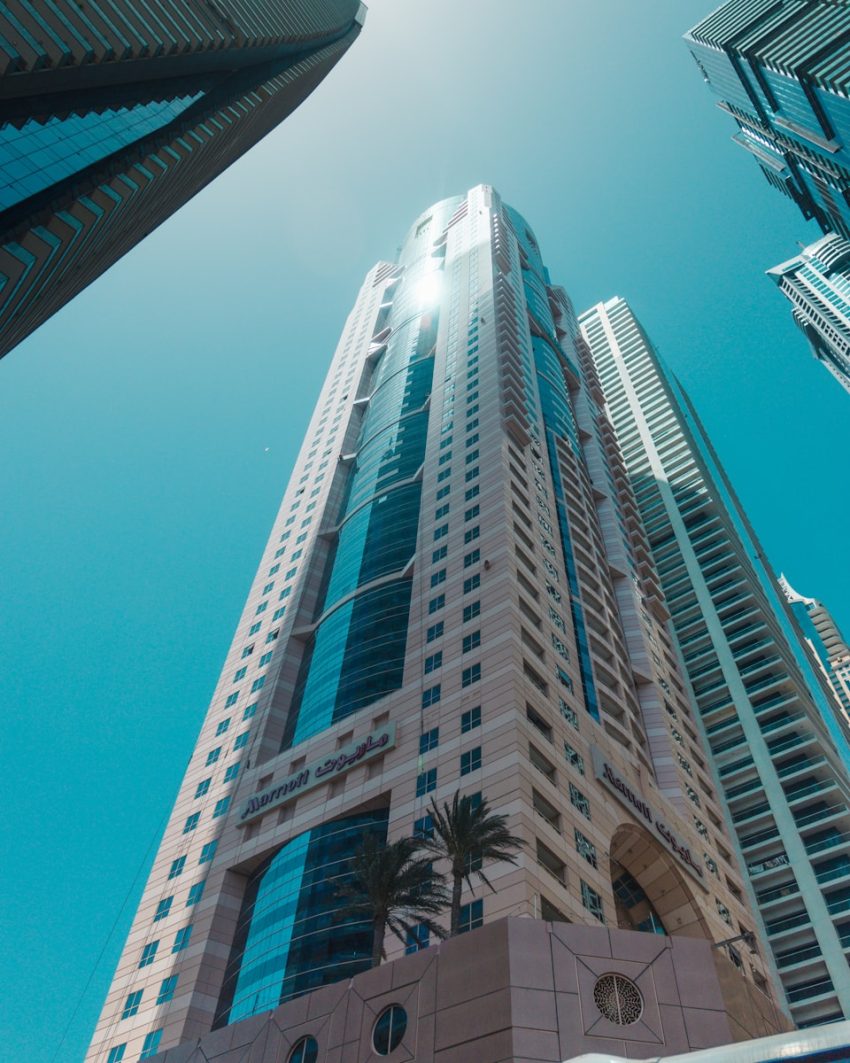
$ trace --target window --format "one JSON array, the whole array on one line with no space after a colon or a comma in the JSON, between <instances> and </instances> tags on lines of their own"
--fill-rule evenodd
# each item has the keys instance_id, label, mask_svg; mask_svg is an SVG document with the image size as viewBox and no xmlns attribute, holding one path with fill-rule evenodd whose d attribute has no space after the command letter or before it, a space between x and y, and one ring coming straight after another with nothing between
<instances>
[{"instance_id":1,"label":"window","mask_svg":"<svg viewBox=\"0 0 850 1063\"><path fill-rule=\"evenodd\" d=\"M460 911L459 934L483 926L483 899L477 899L466 905L462 905Z\"/></svg>"},{"instance_id":2,"label":"window","mask_svg":"<svg viewBox=\"0 0 850 1063\"><path fill-rule=\"evenodd\" d=\"M420 754L426 753L437 747L439 743L439 728L434 728L420 735L419 750Z\"/></svg>"},{"instance_id":3,"label":"window","mask_svg":"<svg viewBox=\"0 0 850 1063\"><path fill-rule=\"evenodd\" d=\"M480 525L476 525L471 528L466 530L464 534L464 543L467 544L479 538L480 536Z\"/></svg>"},{"instance_id":4,"label":"window","mask_svg":"<svg viewBox=\"0 0 850 1063\"><path fill-rule=\"evenodd\" d=\"M261 689L265 685L266 676L264 675L254 680L251 687L251 693L255 692Z\"/></svg>"},{"instance_id":5,"label":"window","mask_svg":"<svg viewBox=\"0 0 850 1063\"><path fill-rule=\"evenodd\" d=\"M462 687L467 687L481 680L481 663L477 663L463 670L462 675Z\"/></svg>"},{"instance_id":6,"label":"window","mask_svg":"<svg viewBox=\"0 0 850 1063\"><path fill-rule=\"evenodd\" d=\"M575 710L568 705L563 699L559 697L559 706L562 717L577 730L579 729L578 718Z\"/></svg>"},{"instance_id":7,"label":"window","mask_svg":"<svg viewBox=\"0 0 850 1063\"><path fill-rule=\"evenodd\" d=\"M570 676L561 668L557 666L556 671L557 677L561 684L567 689L571 691L573 690L573 682Z\"/></svg>"},{"instance_id":8,"label":"window","mask_svg":"<svg viewBox=\"0 0 850 1063\"><path fill-rule=\"evenodd\" d=\"M202 849L199 859L199 864L201 864L212 861L217 847L217 839L205 844Z\"/></svg>"},{"instance_id":9,"label":"window","mask_svg":"<svg viewBox=\"0 0 850 1063\"><path fill-rule=\"evenodd\" d=\"M249 636L257 633L260 629L262 625L261 622L256 622L249 628Z\"/></svg>"},{"instance_id":10,"label":"window","mask_svg":"<svg viewBox=\"0 0 850 1063\"><path fill-rule=\"evenodd\" d=\"M575 828L574 833L576 848L577 851L592 867L597 868L597 857L594 844L579 830Z\"/></svg>"},{"instance_id":11,"label":"window","mask_svg":"<svg viewBox=\"0 0 850 1063\"><path fill-rule=\"evenodd\" d=\"M143 1043L142 1051L139 1057L139 1061L150 1058L158 1054L159 1046L162 1037L163 1029L148 1032Z\"/></svg>"},{"instance_id":12,"label":"window","mask_svg":"<svg viewBox=\"0 0 850 1063\"><path fill-rule=\"evenodd\" d=\"M569 785L569 793L571 802L586 819L591 820L590 803L584 794L570 782Z\"/></svg>"},{"instance_id":13,"label":"window","mask_svg":"<svg viewBox=\"0 0 850 1063\"><path fill-rule=\"evenodd\" d=\"M442 538L448 535L448 525L447 523L435 528L433 535L434 541L437 541Z\"/></svg>"},{"instance_id":14,"label":"window","mask_svg":"<svg viewBox=\"0 0 850 1063\"><path fill-rule=\"evenodd\" d=\"M172 949L172 953L176 953L187 948L191 937L192 925L190 924L177 931Z\"/></svg>"},{"instance_id":15,"label":"window","mask_svg":"<svg viewBox=\"0 0 850 1063\"><path fill-rule=\"evenodd\" d=\"M400 1045L407 1026L407 1015L404 1009L398 1005L391 1005L378 1017L373 1028L372 1042L375 1053L380 1056L388 1056Z\"/></svg>"},{"instance_id":16,"label":"window","mask_svg":"<svg viewBox=\"0 0 850 1063\"><path fill-rule=\"evenodd\" d=\"M463 753L460 758L460 774L463 776L481 768L481 747L474 747L476 748Z\"/></svg>"},{"instance_id":17,"label":"window","mask_svg":"<svg viewBox=\"0 0 850 1063\"><path fill-rule=\"evenodd\" d=\"M448 467L439 472L437 478L437 482L442 482L449 478L451 474L451 469L452 468Z\"/></svg>"},{"instance_id":18,"label":"window","mask_svg":"<svg viewBox=\"0 0 850 1063\"><path fill-rule=\"evenodd\" d=\"M280 607L282 608L277 609L273 615L273 621L277 620L284 616L285 612L285 607Z\"/></svg>"},{"instance_id":19,"label":"window","mask_svg":"<svg viewBox=\"0 0 850 1063\"><path fill-rule=\"evenodd\" d=\"M138 965L139 969L153 963L155 959L159 944L158 940L146 944L143 948Z\"/></svg>"},{"instance_id":20,"label":"window","mask_svg":"<svg viewBox=\"0 0 850 1063\"><path fill-rule=\"evenodd\" d=\"M464 636L462 644L462 652L465 653L469 652L474 649L480 647L481 641L481 636L480 629L466 636Z\"/></svg>"},{"instance_id":21,"label":"window","mask_svg":"<svg viewBox=\"0 0 850 1063\"><path fill-rule=\"evenodd\" d=\"M480 574L476 573L475 575L464 580L463 591L464 594L469 593L480 586Z\"/></svg>"},{"instance_id":22,"label":"window","mask_svg":"<svg viewBox=\"0 0 850 1063\"><path fill-rule=\"evenodd\" d=\"M245 677L247 670L247 666L241 666L235 673L233 679L233 683L238 682Z\"/></svg>"},{"instance_id":23,"label":"window","mask_svg":"<svg viewBox=\"0 0 850 1063\"><path fill-rule=\"evenodd\" d=\"M428 674L442 666L442 651L439 651L426 657L424 664L424 674Z\"/></svg>"},{"instance_id":24,"label":"window","mask_svg":"<svg viewBox=\"0 0 850 1063\"><path fill-rule=\"evenodd\" d=\"M262 601L257 607L255 611L255 615L263 613L267 609L268 603L267 601Z\"/></svg>"},{"instance_id":25,"label":"window","mask_svg":"<svg viewBox=\"0 0 850 1063\"><path fill-rule=\"evenodd\" d=\"M437 490L436 496L437 500L447 497L450 493L451 489L451 485L446 485Z\"/></svg>"},{"instance_id":26,"label":"window","mask_svg":"<svg viewBox=\"0 0 850 1063\"><path fill-rule=\"evenodd\" d=\"M445 544L432 552L432 564L437 563L447 557L447 546Z\"/></svg>"},{"instance_id":27,"label":"window","mask_svg":"<svg viewBox=\"0 0 850 1063\"><path fill-rule=\"evenodd\" d=\"M185 865L186 860L186 856L182 855L172 861L168 876L169 879L173 879L181 874Z\"/></svg>"},{"instance_id":28,"label":"window","mask_svg":"<svg viewBox=\"0 0 850 1063\"><path fill-rule=\"evenodd\" d=\"M439 506L435 512L435 520L439 520L449 514L450 508L450 503L445 503Z\"/></svg>"},{"instance_id":29,"label":"window","mask_svg":"<svg viewBox=\"0 0 850 1063\"><path fill-rule=\"evenodd\" d=\"M465 482L470 482L474 479L479 475L479 466L475 466L465 473Z\"/></svg>"},{"instance_id":30,"label":"window","mask_svg":"<svg viewBox=\"0 0 850 1063\"><path fill-rule=\"evenodd\" d=\"M218 761L221 751L221 747L217 747L208 753L206 760L206 765L210 765Z\"/></svg>"},{"instance_id":31,"label":"window","mask_svg":"<svg viewBox=\"0 0 850 1063\"><path fill-rule=\"evenodd\" d=\"M264 667L270 663L273 655L273 651L270 651L264 654L263 654L258 663L258 668Z\"/></svg>"},{"instance_id":32,"label":"window","mask_svg":"<svg viewBox=\"0 0 850 1063\"><path fill-rule=\"evenodd\" d=\"M107 1057L106 1063L123 1063L126 1047L126 1042L111 1048Z\"/></svg>"},{"instance_id":33,"label":"window","mask_svg":"<svg viewBox=\"0 0 850 1063\"><path fill-rule=\"evenodd\" d=\"M449 450L445 453L440 455L438 461L438 465L441 466L447 464L451 460L452 454L451 450ZM445 514L439 512L438 509L436 516L438 519Z\"/></svg>"},{"instance_id":34,"label":"window","mask_svg":"<svg viewBox=\"0 0 850 1063\"><path fill-rule=\"evenodd\" d=\"M427 634L426 638L428 643L432 642L443 635L444 627L444 622L441 621L436 624L429 626L427 630Z\"/></svg>"},{"instance_id":35,"label":"window","mask_svg":"<svg viewBox=\"0 0 850 1063\"><path fill-rule=\"evenodd\" d=\"M432 574L430 578L430 585L432 589L446 581L446 569L444 568Z\"/></svg>"},{"instance_id":36,"label":"window","mask_svg":"<svg viewBox=\"0 0 850 1063\"><path fill-rule=\"evenodd\" d=\"M156 1000L156 1004L160 1005L173 999L174 993L178 980L178 975L173 975L164 979L161 984Z\"/></svg>"},{"instance_id":37,"label":"window","mask_svg":"<svg viewBox=\"0 0 850 1063\"><path fill-rule=\"evenodd\" d=\"M481 726L481 707L477 706L463 713L461 717L461 733L466 733L475 728Z\"/></svg>"},{"instance_id":38,"label":"window","mask_svg":"<svg viewBox=\"0 0 850 1063\"><path fill-rule=\"evenodd\" d=\"M225 708L228 708L234 705L238 699L239 695L239 691L236 691L228 696L225 702Z\"/></svg>"},{"instance_id":39,"label":"window","mask_svg":"<svg viewBox=\"0 0 850 1063\"><path fill-rule=\"evenodd\" d=\"M475 484L470 488L465 491L465 501L469 501L474 498L478 496L480 492L480 485Z\"/></svg>"},{"instance_id":40,"label":"window","mask_svg":"<svg viewBox=\"0 0 850 1063\"><path fill-rule=\"evenodd\" d=\"M552 634L551 639L554 650L563 658L568 661L570 660L569 652L565 644L560 638L553 634Z\"/></svg>"},{"instance_id":41,"label":"window","mask_svg":"<svg viewBox=\"0 0 850 1063\"><path fill-rule=\"evenodd\" d=\"M476 549L468 553L464 556L463 563L465 569L480 562L480 549L476 548Z\"/></svg>"},{"instance_id":42,"label":"window","mask_svg":"<svg viewBox=\"0 0 850 1063\"><path fill-rule=\"evenodd\" d=\"M463 614L463 619L464 623L472 620L480 615L480 601L476 601L464 607Z\"/></svg>"},{"instance_id":43,"label":"window","mask_svg":"<svg viewBox=\"0 0 850 1063\"><path fill-rule=\"evenodd\" d=\"M578 771L581 775L585 774L583 757L568 743L564 741L564 753L566 761Z\"/></svg>"},{"instance_id":44,"label":"window","mask_svg":"<svg viewBox=\"0 0 850 1063\"><path fill-rule=\"evenodd\" d=\"M143 990L139 990L131 993L127 996L121 1017L122 1019L126 1019L137 1014L143 994Z\"/></svg>"},{"instance_id":45,"label":"window","mask_svg":"<svg viewBox=\"0 0 850 1063\"><path fill-rule=\"evenodd\" d=\"M219 722L216 729L216 737L224 733L228 730L230 722L229 718Z\"/></svg>"},{"instance_id":46,"label":"window","mask_svg":"<svg viewBox=\"0 0 850 1063\"><path fill-rule=\"evenodd\" d=\"M166 918L170 913L171 907L174 899L173 895L162 899L158 903L153 920L154 921L159 921Z\"/></svg>"},{"instance_id":47,"label":"window","mask_svg":"<svg viewBox=\"0 0 850 1063\"><path fill-rule=\"evenodd\" d=\"M263 589L263 595L270 593L274 586L274 581L266 584Z\"/></svg>"},{"instance_id":48,"label":"window","mask_svg":"<svg viewBox=\"0 0 850 1063\"><path fill-rule=\"evenodd\" d=\"M236 763L230 765L226 770L223 779L224 782L229 782L236 778L238 774L240 765Z\"/></svg>"},{"instance_id":49,"label":"window","mask_svg":"<svg viewBox=\"0 0 850 1063\"><path fill-rule=\"evenodd\" d=\"M429 614L432 614L444 607L445 603L445 595L439 595L429 601L428 609Z\"/></svg>"},{"instance_id":50,"label":"window","mask_svg":"<svg viewBox=\"0 0 850 1063\"><path fill-rule=\"evenodd\" d=\"M427 708L430 706L439 702L441 698L441 685L439 684L423 690L421 701L422 708Z\"/></svg>"},{"instance_id":51,"label":"window","mask_svg":"<svg viewBox=\"0 0 850 1063\"><path fill-rule=\"evenodd\" d=\"M468 521L475 518L479 516L480 510L480 506L477 504L470 508L465 511L464 516L464 521Z\"/></svg>"},{"instance_id":52,"label":"window","mask_svg":"<svg viewBox=\"0 0 850 1063\"><path fill-rule=\"evenodd\" d=\"M184 823L183 834L190 833L196 829L200 816L200 812L196 812L189 816Z\"/></svg>"},{"instance_id":53,"label":"window","mask_svg":"<svg viewBox=\"0 0 850 1063\"><path fill-rule=\"evenodd\" d=\"M243 713L243 720L248 719L255 715L259 704L255 702L246 707Z\"/></svg>"},{"instance_id":54,"label":"window","mask_svg":"<svg viewBox=\"0 0 850 1063\"><path fill-rule=\"evenodd\" d=\"M234 743L233 750L238 750L247 745L250 733L248 730L238 735Z\"/></svg>"},{"instance_id":55,"label":"window","mask_svg":"<svg viewBox=\"0 0 850 1063\"><path fill-rule=\"evenodd\" d=\"M217 801L213 813L213 818L218 818L226 813L230 803L230 796L227 796Z\"/></svg>"},{"instance_id":56,"label":"window","mask_svg":"<svg viewBox=\"0 0 850 1063\"><path fill-rule=\"evenodd\" d=\"M298 1041L287 1058L287 1063L317 1063L318 1057L318 1043L313 1037L307 1036Z\"/></svg>"},{"instance_id":57,"label":"window","mask_svg":"<svg viewBox=\"0 0 850 1063\"><path fill-rule=\"evenodd\" d=\"M405 949L405 954L408 955L416 952L429 946L429 931L426 925L421 923L416 925L410 930L408 930Z\"/></svg>"},{"instance_id":58,"label":"window","mask_svg":"<svg viewBox=\"0 0 850 1063\"><path fill-rule=\"evenodd\" d=\"M196 904L200 901L204 891L205 881L201 881L192 885L187 896L186 907L194 906Z\"/></svg>"},{"instance_id":59,"label":"window","mask_svg":"<svg viewBox=\"0 0 850 1063\"><path fill-rule=\"evenodd\" d=\"M581 880L581 896L583 905L595 918L604 923L604 917L602 899L598 893L583 880Z\"/></svg>"},{"instance_id":60,"label":"window","mask_svg":"<svg viewBox=\"0 0 850 1063\"><path fill-rule=\"evenodd\" d=\"M423 817L417 818L414 822L413 837L419 839L430 839L433 835L433 821L431 816L428 814Z\"/></svg>"},{"instance_id":61,"label":"window","mask_svg":"<svg viewBox=\"0 0 850 1063\"><path fill-rule=\"evenodd\" d=\"M437 769L433 768L418 775L416 781L416 796L421 797L435 790L437 782Z\"/></svg>"},{"instance_id":62,"label":"window","mask_svg":"<svg viewBox=\"0 0 850 1063\"><path fill-rule=\"evenodd\" d=\"M211 778L208 778L198 783L194 796L195 799L202 797L208 792L211 784Z\"/></svg>"},{"instance_id":63,"label":"window","mask_svg":"<svg viewBox=\"0 0 850 1063\"><path fill-rule=\"evenodd\" d=\"M278 638L279 633L279 629L274 629L269 632L266 637L266 643L270 643L274 641Z\"/></svg>"}]
</instances>

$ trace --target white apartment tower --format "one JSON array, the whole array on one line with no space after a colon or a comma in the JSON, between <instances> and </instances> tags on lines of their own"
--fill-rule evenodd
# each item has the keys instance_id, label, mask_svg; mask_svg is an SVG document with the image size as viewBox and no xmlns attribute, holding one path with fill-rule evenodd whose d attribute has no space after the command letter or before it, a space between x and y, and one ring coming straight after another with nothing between
<instances>
[{"instance_id":1,"label":"white apartment tower","mask_svg":"<svg viewBox=\"0 0 850 1063\"><path fill-rule=\"evenodd\" d=\"M843 722L824 678L804 650L759 545L686 396L662 364L627 302L617 297L580 315L581 331L591 351L652 552L695 703L697 727L710 748L710 771L736 834L735 847L749 874L748 892L757 906L793 1017L800 1027L850 1017L850 853L850 784L847 777L848 747ZM706 822L695 793L690 811L695 821Z\"/></svg>"}]
</instances>

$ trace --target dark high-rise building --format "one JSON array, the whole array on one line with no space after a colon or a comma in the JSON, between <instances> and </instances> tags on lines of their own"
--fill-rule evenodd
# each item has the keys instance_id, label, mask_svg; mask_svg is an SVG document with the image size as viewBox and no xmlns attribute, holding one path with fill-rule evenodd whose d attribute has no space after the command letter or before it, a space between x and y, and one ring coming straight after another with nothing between
<instances>
[{"instance_id":1,"label":"dark high-rise building","mask_svg":"<svg viewBox=\"0 0 850 1063\"><path fill-rule=\"evenodd\" d=\"M598 383L566 292L552 284L527 221L486 185L432 205L414 221L394 262L379 262L367 274L342 333L126 942L87 1058L93 1063L128 1063L166 1050L166 1060L214 1059L219 1063L361 1063L385 1056L428 1063L560 1060L592 1050L651 1055L743 1039L782 1027L753 916L668 625L669 615ZM409 927L405 942L387 938L388 963L370 971L374 924L349 906L353 857L365 836L382 841L432 833L431 800L450 801L456 793L484 797L525 843L515 863L480 857L494 892L482 890L472 858L460 901L459 936L441 945L422 923Z\"/></svg>"},{"instance_id":2,"label":"dark high-rise building","mask_svg":"<svg viewBox=\"0 0 850 1063\"><path fill-rule=\"evenodd\" d=\"M850 238L850 42L850 6L837 0L728 0L687 33L686 41L707 83L719 98L719 105L739 126L733 140L753 155L768 181L798 204L805 217L814 219L825 232L834 231Z\"/></svg>"},{"instance_id":3,"label":"dark high-rise building","mask_svg":"<svg viewBox=\"0 0 850 1063\"><path fill-rule=\"evenodd\" d=\"M0 357L10 350L291 113L322 80L358 36L365 10L358 0L215 0L159 0L155 2L74 0L14 0L0 7Z\"/></svg>"}]
</instances>

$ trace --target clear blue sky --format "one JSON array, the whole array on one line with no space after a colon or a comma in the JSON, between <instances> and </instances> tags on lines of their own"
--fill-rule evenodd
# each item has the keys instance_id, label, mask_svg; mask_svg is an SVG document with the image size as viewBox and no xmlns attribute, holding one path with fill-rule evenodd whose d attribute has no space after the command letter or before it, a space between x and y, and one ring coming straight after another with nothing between
<instances>
[{"instance_id":1,"label":"clear blue sky","mask_svg":"<svg viewBox=\"0 0 850 1063\"><path fill-rule=\"evenodd\" d=\"M0 364L0 547L4 571L0 609L0 703L4 711L2 852L5 946L0 964L0 1056L16 1063L76 1063L83 1055L148 869L144 858L170 808L341 326L367 268L393 254L412 219L432 202L481 182L491 183L532 223L553 277L570 291L578 309L618 293L629 299L661 351L688 388L771 559L803 594L820 596L850 634L850 573L845 562L849 508L846 484L850 399L810 356L783 298L762 273L817 235L790 203L769 187L750 158L731 143L732 125L716 108L679 36L713 6L713 0L524 0L373 0L363 35L316 93L295 115ZM57 1046L88 981L66 1041Z\"/></svg>"}]
</instances>

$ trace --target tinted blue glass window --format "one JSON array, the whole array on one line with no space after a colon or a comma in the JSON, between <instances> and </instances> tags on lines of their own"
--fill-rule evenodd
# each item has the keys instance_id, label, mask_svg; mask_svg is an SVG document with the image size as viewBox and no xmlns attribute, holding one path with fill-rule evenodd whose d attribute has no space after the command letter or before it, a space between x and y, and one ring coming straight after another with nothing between
<instances>
[{"instance_id":1,"label":"tinted blue glass window","mask_svg":"<svg viewBox=\"0 0 850 1063\"><path fill-rule=\"evenodd\" d=\"M406 1030L407 1024L407 1015L404 1009L398 1005L391 1005L376 1020L373 1030L373 1047L376 1053L381 1056L387 1056L399 1046Z\"/></svg>"},{"instance_id":2,"label":"tinted blue glass window","mask_svg":"<svg viewBox=\"0 0 850 1063\"><path fill-rule=\"evenodd\" d=\"M164 126L202 96L201 92L170 100L145 102L129 107L50 118L43 121L31 119L18 128L6 123L0 130L0 209L5 209L96 162Z\"/></svg>"},{"instance_id":3,"label":"tinted blue glass window","mask_svg":"<svg viewBox=\"0 0 850 1063\"><path fill-rule=\"evenodd\" d=\"M299 1041L294 1047L287 1060L287 1063L317 1063L318 1057L318 1043L313 1037L306 1037Z\"/></svg>"},{"instance_id":4,"label":"tinted blue glass window","mask_svg":"<svg viewBox=\"0 0 850 1063\"><path fill-rule=\"evenodd\" d=\"M225 979L225 985L215 1026L222 1026L275 1007L282 1002L326 984L350 977L369 968L371 960L372 930L370 919L346 913L346 899L341 892L351 872L351 855L367 831L385 840L388 814L386 809L328 822L289 841L258 869L247 887Z\"/></svg>"}]
</instances>

